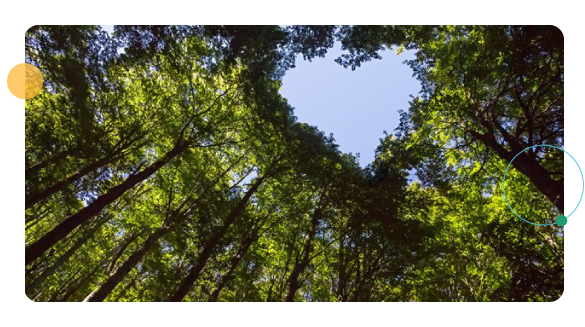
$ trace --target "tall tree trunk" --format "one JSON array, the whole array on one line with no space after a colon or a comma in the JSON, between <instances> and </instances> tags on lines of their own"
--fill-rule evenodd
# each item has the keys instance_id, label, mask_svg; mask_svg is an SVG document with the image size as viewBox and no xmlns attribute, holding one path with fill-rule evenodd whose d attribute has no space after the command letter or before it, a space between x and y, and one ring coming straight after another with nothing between
<instances>
[{"instance_id":1,"label":"tall tree trunk","mask_svg":"<svg viewBox=\"0 0 585 327\"><path fill-rule=\"evenodd\" d=\"M139 183L145 180L174 158L182 153L189 148L190 143L182 140L176 143L174 147L161 158L137 174L130 176L122 183L112 188L93 202L68 218L34 243L27 247L25 251L25 264L28 265L38 258L48 249L72 232L75 228L84 223L97 214L105 207L115 201L125 193Z\"/></svg>"},{"instance_id":2,"label":"tall tree trunk","mask_svg":"<svg viewBox=\"0 0 585 327\"><path fill-rule=\"evenodd\" d=\"M109 261L108 265L107 266L106 273L107 275L111 275L115 272L117 267L116 265L118 260L124 253L129 245L140 236L140 232L136 232L136 233L131 234L119 248L112 257Z\"/></svg>"},{"instance_id":3,"label":"tall tree trunk","mask_svg":"<svg viewBox=\"0 0 585 327\"><path fill-rule=\"evenodd\" d=\"M205 244L201 253L198 258L196 264L191 269L188 274L174 294L168 300L172 302L181 302L190 290L208 261L216 247L221 241L223 237L229 228L245 209L249 200L263 182L265 181L266 175L258 178L235 207L231 210L223 224L208 240Z\"/></svg>"},{"instance_id":4,"label":"tall tree trunk","mask_svg":"<svg viewBox=\"0 0 585 327\"><path fill-rule=\"evenodd\" d=\"M28 197L25 202L25 209L31 207L37 203L64 189L69 185L89 174L98 170L103 167L124 157L123 152L129 148L140 139L140 135L118 146L107 155L83 168L63 181L59 181L39 192Z\"/></svg>"},{"instance_id":5,"label":"tall tree trunk","mask_svg":"<svg viewBox=\"0 0 585 327\"><path fill-rule=\"evenodd\" d=\"M110 293L142 259L147 252L156 244L158 240L169 233L172 229L170 224L164 224L150 235L145 241L124 263L124 264L117 269L114 274L109 277L107 281L87 296L84 300L84 302L99 302L105 300Z\"/></svg>"},{"instance_id":6,"label":"tall tree trunk","mask_svg":"<svg viewBox=\"0 0 585 327\"><path fill-rule=\"evenodd\" d=\"M338 252L338 278L337 287L334 294L337 294L337 300L341 302L347 301L346 289L347 281L347 276L345 260L344 243L344 238L342 237L340 241Z\"/></svg>"},{"instance_id":7,"label":"tall tree trunk","mask_svg":"<svg viewBox=\"0 0 585 327\"><path fill-rule=\"evenodd\" d=\"M310 256L312 246L312 242L316 233L317 228L321 214L321 208L316 208L313 214L310 227L308 231L303 250L301 260L296 262L295 267L292 272L289 279L289 286L287 295L284 301L290 302L294 301L295 296L297 292L301 285L299 281L300 274L302 273L310 262L311 259Z\"/></svg>"},{"instance_id":8,"label":"tall tree trunk","mask_svg":"<svg viewBox=\"0 0 585 327\"><path fill-rule=\"evenodd\" d=\"M27 181L37 172L45 168L51 164L56 163L64 159L71 154L79 151L81 147L75 147L75 148L62 151L49 158L30 167L25 169L25 177Z\"/></svg>"},{"instance_id":9,"label":"tall tree trunk","mask_svg":"<svg viewBox=\"0 0 585 327\"><path fill-rule=\"evenodd\" d=\"M99 264L94 267L91 271L84 275L79 276L76 280L76 283L68 289L66 293L62 297L58 298L57 296L53 296L49 301L65 302L66 301L83 287L97 274L101 267L101 264L105 262L102 260Z\"/></svg>"},{"instance_id":10,"label":"tall tree trunk","mask_svg":"<svg viewBox=\"0 0 585 327\"><path fill-rule=\"evenodd\" d=\"M221 291L231 277L231 276L256 238L255 238L253 229L251 230L249 235L244 240L240 247L232 259L231 259L229 268L227 272L221 276L217 282L214 290L210 296L208 302L214 302L218 300Z\"/></svg>"},{"instance_id":11,"label":"tall tree trunk","mask_svg":"<svg viewBox=\"0 0 585 327\"><path fill-rule=\"evenodd\" d=\"M59 268L70 259L70 257L88 241L95 233L109 218L107 216L105 220L104 218L92 227L82 236L62 255L49 267L43 270L40 276L36 278L29 284L25 288L26 294L33 294L35 290L47 277L51 275Z\"/></svg>"},{"instance_id":12,"label":"tall tree trunk","mask_svg":"<svg viewBox=\"0 0 585 327\"><path fill-rule=\"evenodd\" d=\"M66 284L69 285L74 285L66 288L67 291L65 295L59 298L61 291L55 293L48 301L66 301L72 296L80 289L84 286L99 272L107 262L112 254L116 252L116 247L107 253L89 272L80 274L76 279ZM76 273L74 276L78 274Z\"/></svg>"},{"instance_id":13,"label":"tall tree trunk","mask_svg":"<svg viewBox=\"0 0 585 327\"><path fill-rule=\"evenodd\" d=\"M74 182L106 165L122 157L120 157L113 153L89 165L62 181L57 182L41 191L28 197L25 202L25 209L29 208L41 201L64 189L69 185L74 183Z\"/></svg>"},{"instance_id":14,"label":"tall tree trunk","mask_svg":"<svg viewBox=\"0 0 585 327\"><path fill-rule=\"evenodd\" d=\"M120 299L124 296L125 296L128 291L134 287L136 287L136 284L138 280L142 275L144 272L145 271L141 271L136 274L136 275L122 290L116 297L113 302L119 302Z\"/></svg>"},{"instance_id":15,"label":"tall tree trunk","mask_svg":"<svg viewBox=\"0 0 585 327\"><path fill-rule=\"evenodd\" d=\"M88 295L84 301L91 302L103 301L110 293L128 274L142 259L147 252L163 237L172 231L184 218L188 217L193 208L198 201L202 199L213 186L234 167L235 163L229 166L215 181L215 182L204 190L197 200L186 208L184 207L189 204L191 197L187 197L174 211L163 224L163 225L153 232L137 250L127 259L125 263L112 274L105 283ZM108 273L114 271L108 265ZM239 162L240 158L236 163Z\"/></svg>"},{"instance_id":16,"label":"tall tree trunk","mask_svg":"<svg viewBox=\"0 0 585 327\"><path fill-rule=\"evenodd\" d=\"M55 292L47 302L54 302L67 290L70 286L71 285L75 283L74 281L65 281ZM35 299L35 302L39 297L38 295Z\"/></svg>"}]
</instances>

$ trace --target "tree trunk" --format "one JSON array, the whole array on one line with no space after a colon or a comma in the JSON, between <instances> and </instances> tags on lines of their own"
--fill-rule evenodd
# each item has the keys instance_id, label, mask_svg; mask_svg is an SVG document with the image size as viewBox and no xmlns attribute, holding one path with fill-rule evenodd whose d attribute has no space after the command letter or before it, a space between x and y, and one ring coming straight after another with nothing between
<instances>
[{"instance_id":1,"label":"tree trunk","mask_svg":"<svg viewBox=\"0 0 585 327\"><path fill-rule=\"evenodd\" d=\"M80 147L74 147L76 148L66 150L58 153L52 157L49 158L28 168L25 169L25 177L27 181L37 172L45 168L51 164L56 163L64 159L71 154L78 152L80 149Z\"/></svg>"},{"instance_id":2,"label":"tree trunk","mask_svg":"<svg viewBox=\"0 0 585 327\"><path fill-rule=\"evenodd\" d=\"M140 172L127 178L123 183L112 188L93 202L68 218L34 243L25 249L25 264L28 265L38 258L48 249L72 232L75 228L84 223L97 214L105 207L115 201L125 193L139 183L145 180L177 156L189 148L189 143L184 141L178 141L173 149L168 152L161 158Z\"/></svg>"},{"instance_id":3,"label":"tree trunk","mask_svg":"<svg viewBox=\"0 0 585 327\"><path fill-rule=\"evenodd\" d=\"M82 275L77 279L75 284L69 288L65 294L60 299L55 296L51 299L49 301L65 302L66 301L90 281L93 276L100 270L102 264L98 264L98 265L85 275Z\"/></svg>"},{"instance_id":4,"label":"tree trunk","mask_svg":"<svg viewBox=\"0 0 585 327\"><path fill-rule=\"evenodd\" d=\"M28 284L25 289L26 294L33 294L35 290L47 277L51 275L60 267L69 260L71 256L89 240L95 233L108 219L102 219L102 221L99 221L96 225L92 227L80 238L62 255L49 267L42 271L41 275Z\"/></svg>"},{"instance_id":5,"label":"tree trunk","mask_svg":"<svg viewBox=\"0 0 585 327\"><path fill-rule=\"evenodd\" d=\"M203 198L211 186L205 189L198 199L184 210L185 205L189 204L190 197L186 198L180 206L173 212L168 220L160 227L151 234L147 239L127 260L120 268L115 271L105 283L88 295L84 301L89 301L94 302L99 301L103 301L109 294L128 274L142 259L147 252L163 237L172 231L182 220L188 216L196 202ZM113 270L111 265L118 259L115 256L115 261L111 262L107 270L110 274ZM221 176L223 176L233 168L231 165ZM214 186L219 179L213 184Z\"/></svg>"},{"instance_id":6,"label":"tree trunk","mask_svg":"<svg viewBox=\"0 0 585 327\"><path fill-rule=\"evenodd\" d=\"M208 302L214 302L218 300L221 291L241 261L255 239L252 230L251 233L248 237L247 236L240 247L237 252L231 260L229 269L226 273L222 275L216 283L216 287L210 296Z\"/></svg>"},{"instance_id":7,"label":"tree trunk","mask_svg":"<svg viewBox=\"0 0 585 327\"><path fill-rule=\"evenodd\" d=\"M116 297L114 300L114 302L119 302L120 299L124 296L125 296L128 291L134 287L136 287L136 284L138 280L142 275L144 272L145 271L141 271L136 274L136 275L124 288Z\"/></svg>"},{"instance_id":8,"label":"tree trunk","mask_svg":"<svg viewBox=\"0 0 585 327\"><path fill-rule=\"evenodd\" d=\"M218 245L229 228L245 209L249 200L259 187L265 181L266 175L257 179L244 196L230 212L224 223L211 237L206 243L201 253L198 258L196 264L191 269L188 274L174 294L169 299L170 302L181 302L188 293L199 276L217 245Z\"/></svg>"},{"instance_id":9,"label":"tree trunk","mask_svg":"<svg viewBox=\"0 0 585 327\"><path fill-rule=\"evenodd\" d=\"M561 213L564 213L564 186L562 180L557 181L552 179L550 174L534 159L529 157L525 151L512 161L512 166L518 170L528 178L540 192L544 195L559 209ZM487 134L481 134L474 131L470 131L471 135L483 143L498 154L502 159L510 161L518 154L507 150L496 141L494 137ZM512 146L512 150L519 152L523 150L517 146Z\"/></svg>"},{"instance_id":10,"label":"tree trunk","mask_svg":"<svg viewBox=\"0 0 585 327\"><path fill-rule=\"evenodd\" d=\"M100 267L96 267L93 271L89 273L84 277L80 278L78 282L66 292L64 296L59 299L55 299L54 301L48 301L51 302L67 302L72 297L91 280L97 273Z\"/></svg>"},{"instance_id":11,"label":"tree trunk","mask_svg":"<svg viewBox=\"0 0 585 327\"><path fill-rule=\"evenodd\" d=\"M343 302L347 301L346 289L347 281L347 275L345 262L344 243L344 238L341 238L339 247L338 252L338 278L337 287L335 291L337 298L338 302Z\"/></svg>"},{"instance_id":12,"label":"tree trunk","mask_svg":"<svg viewBox=\"0 0 585 327\"><path fill-rule=\"evenodd\" d=\"M76 278L68 284L74 286L68 287L66 294L63 297L59 298L60 293L55 293L48 302L55 301L62 302L66 301L91 280L99 271L107 261L110 254L114 252L109 250L109 253L103 258L88 272L84 274L83 273Z\"/></svg>"},{"instance_id":13,"label":"tree trunk","mask_svg":"<svg viewBox=\"0 0 585 327\"><path fill-rule=\"evenodd\" d=\"M66 188L69 185L89 174L107 165L124 157L123 152L128 149L142 137L138 136L118 146L107 155L104 157L92 163L69 177L63 181L59 181L43 190L29 197L25 202L25 209L31 207L37 203Z\"/></svg>"},{"instance_id":14,"label":"tree trunk","mask_svg":"<svg viewBox=\"0 0 585 327\"><path fill-rule=\"evenodd\" d=\"M108 275L112 275L116 270L116 264L118 260L124 253L129 245L140 236L140 232L136 232L138 233L131 234L119 248L110 260L107 266L106 273Z\"/></svg>"},{"instance_id":15,"label":"tree trunk","mask_svg":"<svg viewBox=\"0 0 585 327\"><path fill-rule=\"evenodd\" d=\"M28 197L25 202L25 209L29 208L41 201L64 189L69 185L80 179L85 176L112 162L116 159L122 158L117 156L113 153L89 165L62 181L57 182L41 191L33 195Z\"/></svg>"},{"instance_id":16,"label":"tree trunk","mask_svg":"<svg viewBox=\"0 0 585 327\"><path fill-rule=\"evenodd\" d=\"M313 214L311 224L307 234L303 250L303 256L300 262L297 262L290 276L289 281L289 287L287 295L284 301L290 302L294 301L295 296L297 292L301 285L299 281L300 274L302 273L311 260L310 255L313 240L316 233L317 228L321 214L321 208L316 208Z\"/></svg>"},{"instance_id":17,"label":"tree trunk","mask_svg":"<svg viewBox=\"0 0 585 327\"><path fill-rule=\"evenodd\" d=\"M297 265L293 270L289 279L289 286L287 295L285 299L286 302L293 302L295 297L296 293L300 287L298 278L304 269L304 266L300 265Z\"/></svg>"},{"instance_id":18,"label":"tree trunk","mask_svg":"<svg viewBox=\"0 0 585 327\"><path fill-rule=\"evenodd\" d=\"M531 160L526 156L522 156L526 153L524 153L517 157L511 164L530 179L529 180L536 186L536 188L544 195L559 209L561 213L564 213L564 186L562 180L553 180L543 167L538 164L535 160Z\"/></svg>"},{"instance_id":19,"label":"tree trunk","mask_svg":"<svg viewBox=\"0 0 585 327\"><path fill-rule=\"evenodd\" d=\"M118 268L114 274L110 276L106 282L87 296L84 300L84 302L99 302L105 300L110 293L142 259L147 252L156 244L158 240L167 234L172 230L171 226L164 224L150 235L140 247L126 260L122 266Z\"/></svg>"}]
</instances>

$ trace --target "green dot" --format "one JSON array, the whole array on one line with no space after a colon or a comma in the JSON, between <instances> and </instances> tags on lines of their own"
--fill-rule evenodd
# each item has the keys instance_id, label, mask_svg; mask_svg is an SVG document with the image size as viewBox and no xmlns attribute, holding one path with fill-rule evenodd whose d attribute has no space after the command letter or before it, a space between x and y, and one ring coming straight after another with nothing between
<instances>
[{"instance_id":1,"label":"green dot","mask_svg":"<svg viewBox=\"0 0 585 327\"><path fill-rule=\"evenodd\" d=\"M564 215L560 215L556 218L556 222L557 226L563 226L567 224L567 219Z\"/></svg>"}]
</instances>

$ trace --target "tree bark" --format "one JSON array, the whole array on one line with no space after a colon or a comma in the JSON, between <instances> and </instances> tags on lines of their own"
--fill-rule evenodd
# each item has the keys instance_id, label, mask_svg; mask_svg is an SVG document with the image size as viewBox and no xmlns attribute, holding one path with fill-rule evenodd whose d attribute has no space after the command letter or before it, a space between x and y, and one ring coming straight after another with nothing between
<instances>
[{"instance_id":1,"label":"tree bark","mask_svg":"<svg viewBox=\"0 0 585 327\"><path fill-rule=\"evenodd\" d=\"M25 169L25 177L28 181L35 173L43 169L52 164L59 162L67 157L72 154L80 151L81 147L75 147L75 148L62 151L49 158L30 167Z\"/></svg>"},{"instance_id":2,"label":"tree bark","mask_svg":"<svg viewBox=\"0 0 585 327\"><path fill-rule=\"evenodd\" d=\"M110 260L107 266L106 273L108 275L115 273L116 269L116 264L118 260L123 254L126 250L129 245L140 236L140 232L136 232L138 233L131 234L119 249L118 249Z\"/></svg>"},{"instance_id":3,"label":"tree bark","mask_svg":"<svg viewBox=\"0 0 585 327\"><path fill-rule=\"evenodd\" d=\"M195 204L207 194L207 191L213 186L210 186L203 191L196 201L186 208L191 198L187 197L163 224L163 225L153 232L146 240L127 260L120 268L115 270L108 280L97 289L87 296L84 301L92 302L103 301L110 293L128 274L142 259L147 252L163 237L172 231L182 220L188 216ZM108 274L113 271L112 266L122 253L120 251L118 256L114 258L115 260L108 265ZM228 169L223 172L220 177L224 176L233 168L232 164ZM218 179L211 185L216 185Z\"/></svg>"},{"instance_id":4,"label":"tree bark","mask_svg":"<svg viewBox=\"0 0 585 327\"><path fill-rule=\"evenodd\" d=\"M140 172L127 178L123 183L112 188L93 202L68 218L34 243L27 247L25 251L25 264L28 265L41 256L46 250L50 248L70 233L76 228L100 212L105 207L115 201L125 193L139 183L145 180L174 158L182 153L189 148L189 142L179 141L174 147L161 158Z\"/></svg>"},{"instance_id":5,"label":"tree bark","mask_svg":"<svg viewBox=\"0 0 585 327\"><path fill-rule=\"evenodd\" d=\"M128 149L142 137L138 136L118 146L107 155L85 167L76 173L64 180L60 181L29 197L25 202L25 209L29 208L39 202L64 189L69 185L75 182L85 176L107 165L124 157L123 152Z\"/></svg>"},{"instance_id":6,"label":"tree bark","mask_svg":"<svg viewBox=\"0 0 585 327\"><path fill-rule=\"evenodd\" d=\"M525 151L512 161L512 166L526 176L542 194L546 196L563 214L564 211L564 186L562 180L553 180L548 172L534 159L529 157ZM503 159L510 161L518 154L509 151L499 144L493 136L478 133L474 131L470 131L471 135L483 143L494 151ZM523 150L517 146L512 146L512 149L519 152Z\"/></svg>"},{"instance_id":7,"label":"tree bark","mask_svg":"<svg viewBox=\"0 0 585 327\"><path fill-rule=\"evenodd\" d=\"M117 269L115 273L108 278L108 280L86 297L82 302L99 302L105 300L110 293L142 259L147 252L156 244L158 240L170 232L172 228L169 224L164 224L150 235L140 247L126 260L122 266Z\"/></svg>"},{"instance_id":8,"label":"tree bark","mask_svg":"<svg viewBox=\"0 0 585 327\"><path fill-rule=\"evenodd\" d=\"M222 275L216 283L216 287L210 296L208 302L216 302L218 299L221 291L241 261L255 239L253 230L251 233L248 237L246 237L237 252L231 260L229 269L226 273Z\"/></svg>"},{"instance_id":9,"label":"tree bark","mask_svg":"<svg viewBox=\"0 0 585 327\"><path fill-rule=\"evenodd\" d=\"M61 298L57 298L57 295L48 301L64 302L66 301L90 281L93 276L100 270L102 264L99 264L88 273L77 278L76 283L70 288L67 291Z\"/></svg>"},{"instance_id":10,"label":"tree bark","mask_svg":"<svg viewBox=\"0 0 585 327\"><path fill-rule=\"evenodd\" d=\"M310 262L311 259L310 256L312 246L312 242L316 233L321 214L321 208L316 208L313 214L310 228L309 228L305 242L302 254L303 256L300 262L297 262L289 278L289 286L287 295L284 301L290 302L294 301L295 296L297 292L301 285L299 281L300 274L302 273Z\"/></svg>"},{"instance_id":11,"label":"tree bark","mask_svg":"<svg viewBox=\"0 0 585 327\"><path fill-rule=\"evenodd\" d=\"M119 302L120 299L124 296L125 296L128 291L134 287L136 287L136 284L138 280L142 275L144 272L145 271L141 271L136 274L136 275L124 288L116 297L114 300L114 302Z\"/></svg>"},{"instance_id":12,"label":"tree bark","mask_svg":"<svg viewBox=\"0 0 585 327\"><path fill-rule=\"evenodd\" d=\"M335 291L338 301L341 302L347 301L346 287L347 283L347 279L346 274L347 276L345 260L344 238L341 238L339 247L338 252L338 278L337 287Z\"/></svg>"},{"instance_id":13,"label":"tree bark","mask_svg":"<svg viewBox=\"0 0 585 327\"><path fill-rule=\"evenodd\" d=\"M25 202L25 209L29 208L41 201L64 189L69 185L80 179L85 176L114 161L116 159L120 159L115 154L111 154L87 166L71 176L64 180L56 183L33 195L28 197Z\"/></svg>"},{"instance_id":14,"label":"tree bark","mask_svg":"<svg viewBox=\"0 0 585 327\"><path fill-rule=\"evenodd\" d=\"M173 302L181 302L190 290L208 261L216 247L221 241L223 237L229 228L245 209L249 200L263 182L265 181L266 175L258 178L235 207L231 210L223 224L208 240L205 244L203 249L197 260L196 264L191 268L188 274L174 294L170 297L168 301Z\"/></svg>"},{"instance_id":15,"label":"tree bark","mask_svg":"<svg viewBox=\"0 0 585 327\"><path fill-rule=\"evenodd\" d=\"M99 221L96 225L92 227L81 237L62 255L49 267L42 271L41 275L35 279L29 284L26 286L25 291L28 294L33 294L36 289L47 277L51 275L59 268L70 259L70 257L88 241L95 233L108 219L102 219L102 221Z\"/></svg>"}]
</instances>

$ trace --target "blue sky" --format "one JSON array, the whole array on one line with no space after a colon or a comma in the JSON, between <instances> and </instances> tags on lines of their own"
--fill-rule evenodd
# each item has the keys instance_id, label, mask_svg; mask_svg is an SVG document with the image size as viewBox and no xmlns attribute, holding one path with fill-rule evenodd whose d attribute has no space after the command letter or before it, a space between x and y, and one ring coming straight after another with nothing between
<instances>
[{"instance_id":1,"label":"blue sky","mask_svg":"<svg viewBox=\"0 0 585 327\"><path fill-rule=\"evenodd\" d=\"M384 130L391 134L399 122L398 109L407 110L410 95L416 95L420 89L420 84L412 75L411 69L403 62L414 57L414 53L406 51L399 55L392 51L386 51L382 53L383 60L375 60L365 63L354 71L346 69L333 61L342 53L340 44L336 43L335 47L329 50L325 58L316 58L311 62L303 60L301 55L297 58L296 67L288 71L284 78L281 93L295 109L295 113L299 121L316 126L326 134L333 133L340 150L346 153L360 154L360 164L363 168L372 161ZM113 32L113 25L101 25L108 32Z\"/></svg>"},{"instance_id":2,"label":"blue sky","mask_svg":"<svg viewBox=\"0 0 585 327\"><path fill-rule=\"evenodd\" d=\"M285 76L281 93L295 109L298 120L316 126L326 134L333 133L336 142L344 153L360 153L360 165L364 167L373 160L376 148L385 129L389 134L396 128L399 122L398 109L407 110L410 95L416 95L420 89L420 84L412 75L411 69L402 61L413 58L413 53L404 52L398 56L392 51L385 51L382 55L383 59L367 62L354 71L346 69L333 61L342 53L339 43L334 48L329 50L326 58L316 58L311 62L303 60L301 55L297 60L296 67L288 71Z\"/></svg>"},{"instance_id":3,"label":"blue sky","mask_svg":"<svg viewBox=\"0 0 585 327\"><path fill-rule=\"evenodd\" d=\"M103 29L109 33L113 33L114 27L114 25L101 25L102 29Z\"/></svg>"}]
</instances>

